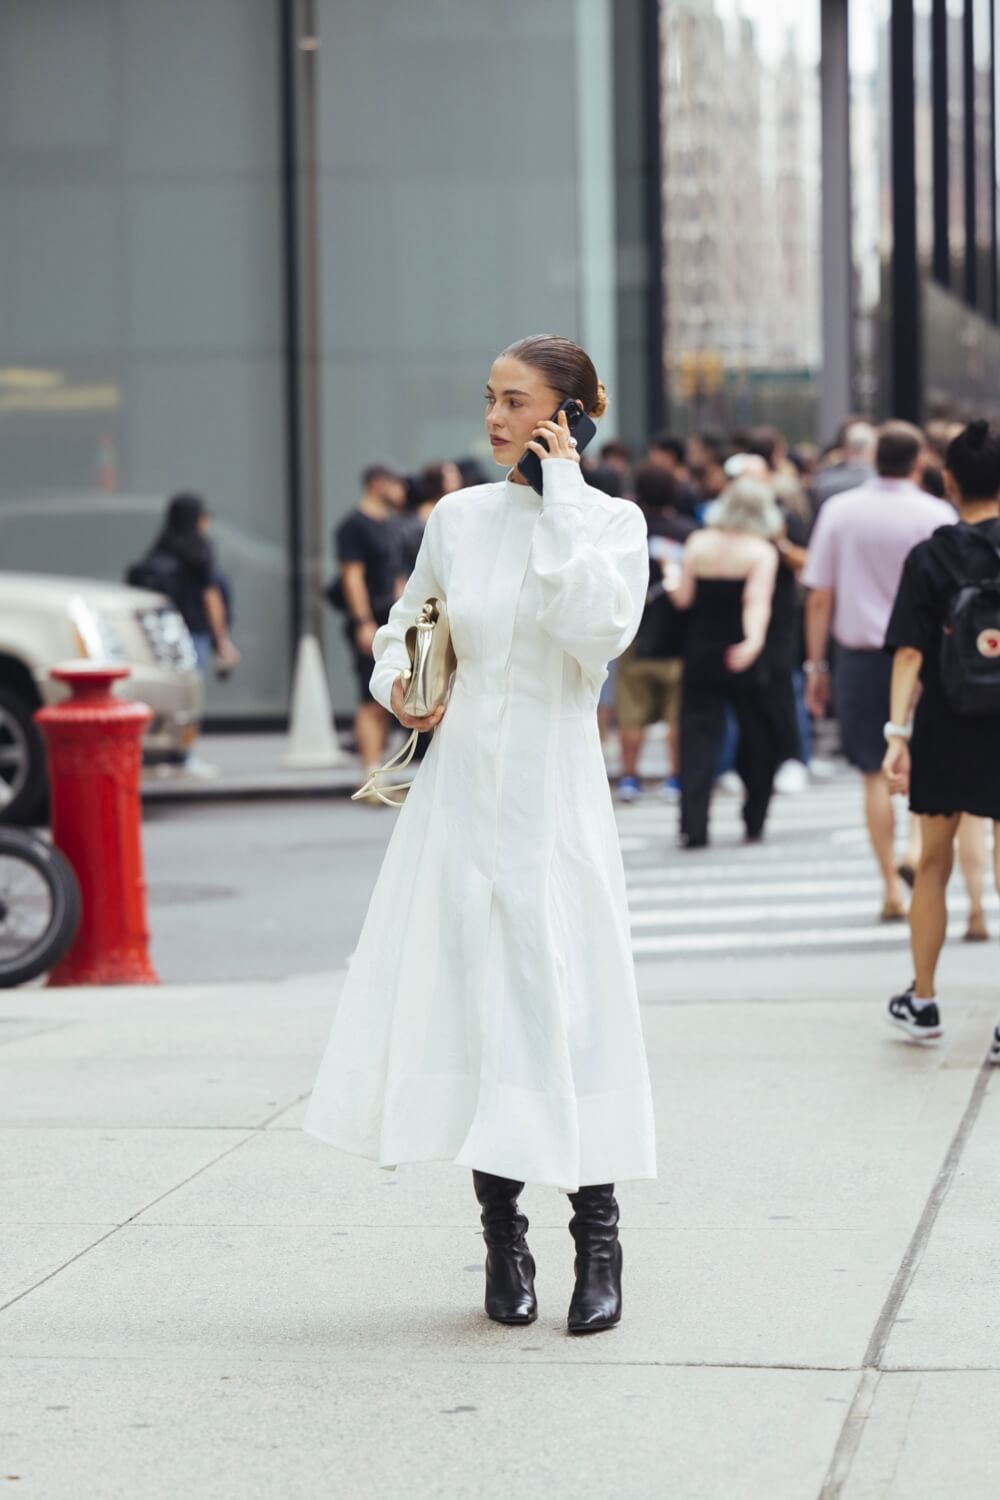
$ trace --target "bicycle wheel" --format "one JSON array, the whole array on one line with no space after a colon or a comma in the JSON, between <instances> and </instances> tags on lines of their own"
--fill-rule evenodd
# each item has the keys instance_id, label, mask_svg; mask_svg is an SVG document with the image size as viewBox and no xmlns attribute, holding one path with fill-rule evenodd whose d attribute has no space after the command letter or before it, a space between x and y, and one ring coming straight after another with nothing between
<instances>
[{"instance_id":1,"label":"bicycle wheel","mask_svg":"<svg viewBox=\"0 0 1000 1500\"><path fill-rule=\"evenodd\" d=\"M78 930L81 913L80 893L75 874L63 855L36 835L0 826L0 988L20 985L53 967L68 950Z\"/></svg>"}]
</instances>

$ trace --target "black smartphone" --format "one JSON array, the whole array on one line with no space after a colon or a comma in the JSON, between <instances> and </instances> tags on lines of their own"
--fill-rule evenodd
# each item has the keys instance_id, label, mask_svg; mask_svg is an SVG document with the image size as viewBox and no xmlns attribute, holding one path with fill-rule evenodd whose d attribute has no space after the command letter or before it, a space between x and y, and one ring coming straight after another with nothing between
<instances>
[{"instance_id":1,"label":"black smartphone","mask_svg":"<svg viewBox=\"0 0 1000 1500\"><path fill-rule=\"evenodd\" d=\"M558 423L559 412L565 412L571 435L576 438L578 453L582 453L596 434L596 425L586 414L578 401L571 398L560 404L552 415L551 420ZM539 494L543 494L542 462L537 454L527 449L517 464L519 472ZM543 446L548 447L544 439L539 440Z\"/></svg>"}]
</instances>

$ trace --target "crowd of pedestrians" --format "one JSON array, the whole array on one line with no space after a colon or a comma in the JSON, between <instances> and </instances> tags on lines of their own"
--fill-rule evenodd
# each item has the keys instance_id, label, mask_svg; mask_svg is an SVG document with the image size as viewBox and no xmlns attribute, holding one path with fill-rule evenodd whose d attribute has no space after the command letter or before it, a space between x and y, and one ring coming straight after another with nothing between
<instances>
[{"instance_id":1,"label":"crowd of pedestrians","mask_svg":"<svg viewBox=\"0 0 1000 1500\"><path fill-rule=\"evenodd\" d=\"M640 455L613 439L583 461L588 484L640 507L648 531L649 585L639 633L610 670L598 710L602 737L617 733L620 747L619 801L633 803L654 791L640 773L645 740L653 726L663 725L669 765L654 793L679 806L679 843L689 851L709 844L711 798L716 788L741 794L746 840L763 838L771 795L809 790L814 720L835 719L844 757L861 775L866 826L883 885L880 921L906 921L911 886L916 983L893 1003L895 1021L916 1037L936 1036L941 1018L932 1003L934 972L944 934L943 893L956 849L969 896L968 942L989 938L982 901L988 855L987 824L1000 810L979 750L970 771L962 747L977 744L943 698L935 641L956 580L1000 574L1000 529L993 531L1000 480L1000 438L981 423L965 430L849 419L828 451L790 449L775 428L752 428L724 441L716 434L658 435ZM334 538L339 567L330 598L343 611L361 693L356 739L367 774L382 759L390 719L368 690L372 639L411 572L427 517L443 494L487 479L475 460L432 464L413 477L381 464L365 471L359 507L341 523ZM913 765L913 805L901 858L892 793L910 789L909 751L902 753L919 677L923 684ZM981 717L975 732L1000 734L998 718Z\"/></svg>"}]
</instances>

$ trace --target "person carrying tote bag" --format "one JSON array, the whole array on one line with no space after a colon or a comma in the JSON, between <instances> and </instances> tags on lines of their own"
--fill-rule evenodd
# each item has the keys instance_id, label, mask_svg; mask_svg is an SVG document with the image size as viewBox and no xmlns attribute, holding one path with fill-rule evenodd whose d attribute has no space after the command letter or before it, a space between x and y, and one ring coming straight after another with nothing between
<instances>
[{"instance_id":1,"label":"person carrying tote bag","mask_svg":"<svg viewBox=\"0 0 1000 1500\"><path fill-rule=\"evenodd\" d=\"M528 1323L537 1316L534 1270L518 1196L526 1182L551 1186L570 1194L576 1275L567 1328L575 1334L610 1328L621 1318L621 1266L615 1180L656 1177L653 1113L632 956L623 866L597 723L597 702L608 667L636 634L648 585L647 525L639 508L586 485L564 403L596 419L606 408L606 396L587 353L567 339L543 334L514 343L492 365L485 394L487 434L505 478L444 495L428 520L414 572L375 641L371 691L407 729L436 731L398 816L343 989L303 1128L329 1144L389 1167L405 1162L449 1160L472 1170L487 1249L486 1312L499 1323ZM455 663L449 697L423 718L407 713L408 632L431 599L445 605ZM523 479L533 460L540 492Z\"/></svg>"}]
</instances>

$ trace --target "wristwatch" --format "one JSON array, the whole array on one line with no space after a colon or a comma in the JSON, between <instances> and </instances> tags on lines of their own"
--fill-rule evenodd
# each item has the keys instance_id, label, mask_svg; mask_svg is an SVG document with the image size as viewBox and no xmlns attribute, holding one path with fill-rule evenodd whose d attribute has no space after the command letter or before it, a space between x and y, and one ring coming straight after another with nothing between
<instances>
[{"instance_id":1,"label":"wristwatch","mask_svg":"<svg viewBox=\"0 0 1000 1500\"><path fill-rule=\"evenodd\" d=\"M912 734L912 726L897 724L890 720L885 723L883 729L883 733L884 737L887 742L893 738L900 738L909 742Z\"/></svg>"},{"instance_id":2,"label":"wristwatch","mask_svg":"<svg viewBox=\"0 0 1000 1500\"><path fill-rule=\"evenodd\" d=\"M814 661L810 659L803 662L803 673L807 676L815 676L813 675L825 676L829 675L829 663L825 660Z\"/></svg>"}]
</instances>

